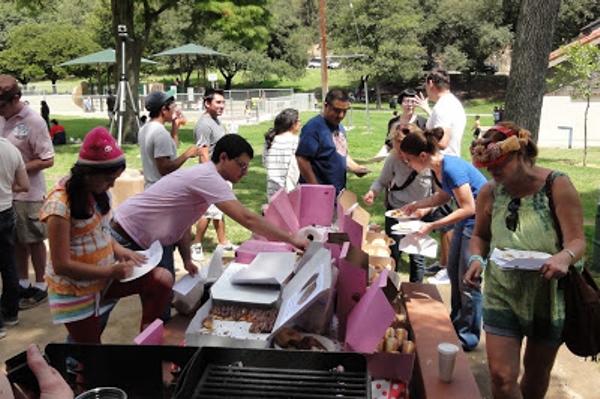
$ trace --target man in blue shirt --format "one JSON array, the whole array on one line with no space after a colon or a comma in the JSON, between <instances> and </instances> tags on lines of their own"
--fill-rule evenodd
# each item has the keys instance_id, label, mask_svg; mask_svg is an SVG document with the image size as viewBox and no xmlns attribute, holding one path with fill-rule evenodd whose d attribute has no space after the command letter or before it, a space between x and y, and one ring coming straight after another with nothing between
<instances>
[{"instance_id":1,"label":"man in blue shirt","mask_svg":"<svg viewBox=\"0 0 600 399\"><path fill-rule=\"evenodd\" d=\"M301 176L298 182L310 184L329 184L335 186L337 195L346 185L346 170L350 171L361 177L367 174L369 170L363 166L357 164L349 155L345 129L341 124L349 107L349 98L346 92L340 89L331 89L326 96L322 113L309 120L302 129L296 153L297 160Z\"/></svg>"}]
</instances>

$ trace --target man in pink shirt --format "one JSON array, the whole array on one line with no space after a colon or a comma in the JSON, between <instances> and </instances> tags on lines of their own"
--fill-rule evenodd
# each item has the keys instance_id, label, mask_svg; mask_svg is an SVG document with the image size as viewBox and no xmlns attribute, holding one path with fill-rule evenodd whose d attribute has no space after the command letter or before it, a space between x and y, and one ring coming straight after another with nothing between
<instances>
[{"instance_id":1,"label":"man in pink shirt","mask_svg":"<svg viewBox=\"0 0 600 399\"><path fill-rule=\"evenodd\" d=\"M190 228L208 208L212 204L234 220L249 230L273 240L287 242L303 250L308 244L308 240L277 228L261 216L249 210L238 201L228 183L236 184L247 174L254 150L241 135L224 135L217 143L211 156L211 161L175 171L163 177L144 192L130 198L116 208L111 226L113 235L119 243L131 249L146 249L157 239L163 247L177 242L190 233ZM186 270L192 274L197 273L197 267L192 261L189 247L185 246L180 250Z\"/></svg>"},{"instance_id":2,"label":"man in pink shirt","mask_svg":"<svg viewBox=\"0 0 600 399\"><path fill-rule=\"evenodd\" d=\"M25 103L21 101L21 89L16 79L8 75L0 75L0 114L5 120L2 132L2 137L7 138L21 152L30 182L30 188L28 192L15 194L13 206L17 215L15 257L18 272L20 287L20 309L29 309L47 300L46 285L43 278L47 255L44 241L46 237L46 227L39 219L39 212L46 194L46 184L43 170L53 166L54 158L54 150L46 123L38 113L34 111ZM28 274L28 265L30 257L35 271L35 283L30 285Z\"/></svg>"}]
</instances>

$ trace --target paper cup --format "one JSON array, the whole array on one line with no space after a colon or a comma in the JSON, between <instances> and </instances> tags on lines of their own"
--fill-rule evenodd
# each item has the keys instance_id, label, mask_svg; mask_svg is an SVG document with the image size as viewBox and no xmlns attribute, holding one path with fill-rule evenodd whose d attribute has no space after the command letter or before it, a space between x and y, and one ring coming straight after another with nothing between
<instances>
[{"instance_id":1,"label":"paper cup","mask_svg":"<svg viewBox=\"0 0 600 399\"><path fill-rule=\"evenodd\" d=\"M439 367L439 376L442 381L448 383L452 381L453 374L456 357L459 349L456 345L449 343L440 343L437 348L438 349Z\"/></svg>"},{"instance_id":2,"label":"paper cup","mask_svg":"<svg viewBox=\"0 0 600 399\"><path fill-rule=\"evenodd\" d=\"M80 394L74 399L127 399L127 394L122 390L118 388L112 387L99 387L97 388L91 389Z\"/></svg>"}]
</instances>

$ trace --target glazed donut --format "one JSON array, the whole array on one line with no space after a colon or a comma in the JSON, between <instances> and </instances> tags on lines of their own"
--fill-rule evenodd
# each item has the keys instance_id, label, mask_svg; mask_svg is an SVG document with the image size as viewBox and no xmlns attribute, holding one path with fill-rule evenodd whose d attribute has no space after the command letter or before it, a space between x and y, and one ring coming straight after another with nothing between
<instances>
[{"instance_id":1,"label":"glazed donut","mask_svg":"<svg viewBox=\"0 0 600 399\"><path fill-rule=\"evenodd\" d=\"M290 341L300 341L302 338L299 333L295 330L291 328L286 328L284 327L275 335L274 340L275 344L283 348L287 348L291 347Z\"/></svg>"}]
</instances>

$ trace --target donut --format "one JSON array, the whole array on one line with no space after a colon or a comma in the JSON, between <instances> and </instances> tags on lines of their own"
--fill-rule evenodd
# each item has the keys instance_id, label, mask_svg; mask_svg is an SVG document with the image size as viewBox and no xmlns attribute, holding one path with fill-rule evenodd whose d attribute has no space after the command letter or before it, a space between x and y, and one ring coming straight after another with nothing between
<instances>
[{"instance_id":1,"label":"donut","mask_svg":"<svg viewBox=\"0 0 600 399\"><path fill-rule=\"evenodd\" d=\"M275 335L274 340L275 344L283 348L290 348L290 341L300 341L302 338L299 333L295 330L291 328L283 328Z\"/></svg>"}]
</instances>

